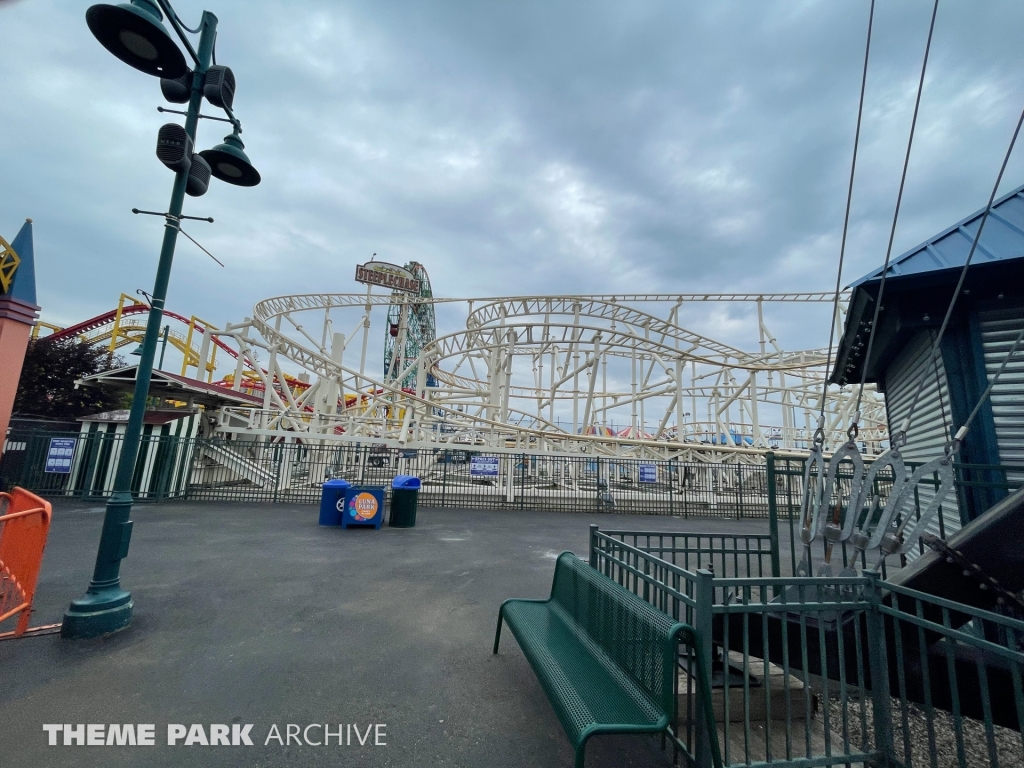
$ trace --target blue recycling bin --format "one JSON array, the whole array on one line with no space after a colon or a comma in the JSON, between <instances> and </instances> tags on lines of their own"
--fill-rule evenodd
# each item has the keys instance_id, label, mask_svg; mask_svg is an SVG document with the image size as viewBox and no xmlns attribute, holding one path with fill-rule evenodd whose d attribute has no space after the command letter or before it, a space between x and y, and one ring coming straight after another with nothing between
<instances>
[{"instance_id":1,"label":"blue recycling bin","mask_svg":"<svg viewBox=\"0 0 1024 768\"><path fill-rule=\"evenodd\" d=\"M322 494L320 507L319 524L323 526L336 526L341 524L345 505L345 493L352 485L344 479L331 479L322 484Z\"/></svg>"},{"instance_id":2,"label":"blue recycling bin","mask_svg":"<svg viewBox=\"0 0 1024 768\"><path fill-rule=\"evenodd\" d=\"M378 530L382 525L384 514L384 503L385 487L351 486L345 490L343 512L341 518L341 524L343 528L372 526Z\"/></svg>"},{"instance_id":3,"label":"blue recycling bin","mask_svg":"<svg viewBox=\"0 0 1024 768\"><path fill-rule=\"evenodd\" d=\"M415 527L419 491L421 487L421 480L415 476L399 475L394 478L392 485L391 513L389 525L393 527Z\"/></svg>"}]
</instances>

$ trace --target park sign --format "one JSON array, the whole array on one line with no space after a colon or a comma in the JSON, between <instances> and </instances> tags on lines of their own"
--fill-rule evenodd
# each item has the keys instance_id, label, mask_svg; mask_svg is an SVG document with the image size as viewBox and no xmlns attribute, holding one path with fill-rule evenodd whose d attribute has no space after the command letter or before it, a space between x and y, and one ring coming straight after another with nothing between
<instances>
[{"instance_id":1,"label":"park sign","mask_svg":"<svg viewBox=\"0 0 1024 768\"><path fill-rule=\"evenodd\" d=\"M372 261L362 265L357 265L355 279L359 282L370 285L374 285L415 294L419 294L421 289L421 282L408 270L402 267L388 263Z\"/></svg>"},{"instance_id":2,"label":"park sign","mask_svg":"<svg viewBox=\"0 0 1024 768\"><path fill-rule=\"evenodd\" d=\"M499 477L499 456L487 456L473 455L470 459L470 473L471 477Z\"/></svg>"},{"instance_id":3,"label":"park sign","mask_svg":"<svg viewBox=\"0 0 1024 768\"><path fill-rule=\"evenodd\" d=\"M45 473L54 473L69 474L71 470L72 459L74 455L77 438L51 438L46 458Z\"/></svg>"}]
</instances>

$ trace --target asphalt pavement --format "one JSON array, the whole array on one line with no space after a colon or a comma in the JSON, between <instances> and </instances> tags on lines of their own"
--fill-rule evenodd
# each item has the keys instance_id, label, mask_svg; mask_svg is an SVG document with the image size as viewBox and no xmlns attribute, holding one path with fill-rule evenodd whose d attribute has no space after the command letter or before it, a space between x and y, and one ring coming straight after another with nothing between
<instances>
[{"instance_id":1,"label":"asphalt pavement","mask_svg":"<svg viewBox=\"0 0 1024 768\"><path fill-rule=\"evenodd\" d=\"M415 529L347 530L319 527L316 507L230 503L137 504L130 554L123 564L122 581L135 600L134 623L122 633L92 641L66 641L54 635L0 643L0 764L15 766L123 766L414 767L561 768L572 765L572 752L548 702L513 637L505 632L499 656L490 654L498 606L507 597L547 597L557 554L566 549L585 555L591 522L610 529L767 533L767 522L611 515L421 509ZM57 502L38 591L33 625L58 622L69 601L81 595L89 581L103 514L102 506ZM671 765L654 737L595 738L588 748L587 767L643 768ZM64 746L64 730L44 730L54 724L93 725L93 741L111 736L110 724L154 725L154 746ZM215 732L236 734L237 746L203 746ZM346 734L323 746L323 725ZM167 744L170 725L186 729L173 747Z\"/></svg>"}]
</instances>

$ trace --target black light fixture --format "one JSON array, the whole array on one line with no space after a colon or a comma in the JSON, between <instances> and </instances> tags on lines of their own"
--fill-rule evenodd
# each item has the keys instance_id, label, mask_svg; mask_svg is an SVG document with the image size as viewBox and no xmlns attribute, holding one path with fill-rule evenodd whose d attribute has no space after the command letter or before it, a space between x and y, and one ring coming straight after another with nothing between
<instances>
[{"instance_id":1,"label":"black light fixture","mask_svg":"<svg viewBox=\"0 0 1024 768\"><path fill-rule=\"evenodd\" d=\"M141 357L142 353L143 345L139 344L133 351L128 354L131 356L137 356Z\"/></svg>"},{"instance_id":2,"label":"black light fixture","mask_svg":"<svg viewBox=\"0 0 1024 768\"><path fill-rule=\"evenodd\" d=\"M233 104L233 98L235 91L235 78L231 69L227 66L213 65L208 68L205 75L204 88L204 96L212 104L217 107L231 109Z\"/></svg>"},{"instance_id":3,"label":"black light fixture","mask_svg":"<svg viewBox=\"0 0 1024 768\"><path fill-rule=\"evenodd\" d=\"M145 73L163 78L178 78L187 71L185 58L162 24L163 16L153 0L131 0L131 4L125 3L117 5L101 4L91 6L86 13L86 20L91 32L106 49L122 61Z\"/></svg>"},{"instance_id":4,"label":"black light fixture","mask_svg":"<svg viewBox=\"0 0 1024 768\"><path fill-rule=\"evenodd\" d=\"M168 123L161 127L158 133L158 141L156 151L157 156L166 167L175 172L182 171L188 171L193 153L193 144L184 127L175 123Z\"/></svg>"},{"instance_id":5,"label":"black light fixture","mask_svg":"<svg viewBox=\"0 0 1024 768\"><path fill-rule=\"evenodd\" d=\"M204 158L194 153L191 157L191 164L188 171L186 190L187 194L194 197L198 197L203 195L207 192L211 175L211 169L209 163Z\"/></svg>"},{"instance_id":6,"label":"black light fixture","mask_svg":"<svg viewBox=\"0 0 1024 768\"><path fill-rule=\"evenodd\" d=\"M259 184L261 180L260 174L252 165L244 151L244 145L236 131L224 138L224 143L218 145L211 149L202 151L198 154L208 162L213 176L224 182L240 186L254 186Z\"/></svg>"},{"instance_id":7,"label":"black light fixture","mask_svg":"<svg viewBox=\"0 0 1024 768\"><path fill-rule=\"evenodd\" d=\"M194 74L192 70L186 69L184 74L176 78L161 78L160 82L162 94L167 101L174 103L187 103L190 99L192 82Z\"/></svg>"}]
</instances>

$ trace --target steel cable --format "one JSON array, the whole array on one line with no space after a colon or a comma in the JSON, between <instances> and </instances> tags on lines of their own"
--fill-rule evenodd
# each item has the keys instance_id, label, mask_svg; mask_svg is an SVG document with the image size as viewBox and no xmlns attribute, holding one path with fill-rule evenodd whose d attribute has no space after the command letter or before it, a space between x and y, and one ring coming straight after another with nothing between
<instances>
[{"instance_id":1,"label":"steel cable","mask_svg":"<svg viewBox=\"0 0 1024 768\"><path fill-rule=\"evenodd\" d=\"M1024 337L1024 327L1022 327L1009 351L984 391L979 398L973 409L956 435L956 440L962 440L974 419L985 401L989 396L996 383L1015 354Z\"/></svg>"},{"instance_id":2,"label":"steel cable","mask_svg":"<svg viewBox=\"0 0 1024 768\"><path fill-rule=\"evenodd\" d=\"M946 331L958 298L962 291L967 272L972 261L991 210L1005 171L1024 122L1024 110L1022 110L1004 157L998 174L964 265L961 270L956 287L951 298L931 352L932 363L938 360L940 352L940 345ZM900 433L905 434L926 383L923 374L919 379L918 386L908 412L900 429ZM982 396L971 415L972 419L991 388L991 384ZM965 430L961 428L958 435ZM970 424L970 419L964 426Z\"/></svg>"},{"instance_id":3,"label":"steel cable","mask_svg":"<svg viewBox=\"0 0 1024 768\"><path fill-rule=\"evenodd\" d=\"M878 323L897 225L902 202L919 112L920 105L933 36L939 0L935 0L931 17L908 140L896 204L877 296L866 349L862 364L861 376L850 430L856 435L860 406Z\"/></svg>"},{"instance_id":4,"label":"steel cable","mask_svg":"<svg viewBox=\"0 0 1024 768\"><path fill-rule=\"evenodd\" d=\"M815 438L816 440L820 434L823 440L823 430L825 415L825 405L828 386L829 368L832 364L832 358L841 289L842 274L847 240L854 183L866 88L875 5L875 0L871 0L869 14L855 134L841 242L831 323L825 373L820 401L819 423Z\"/></svg>"}]
</instances>

